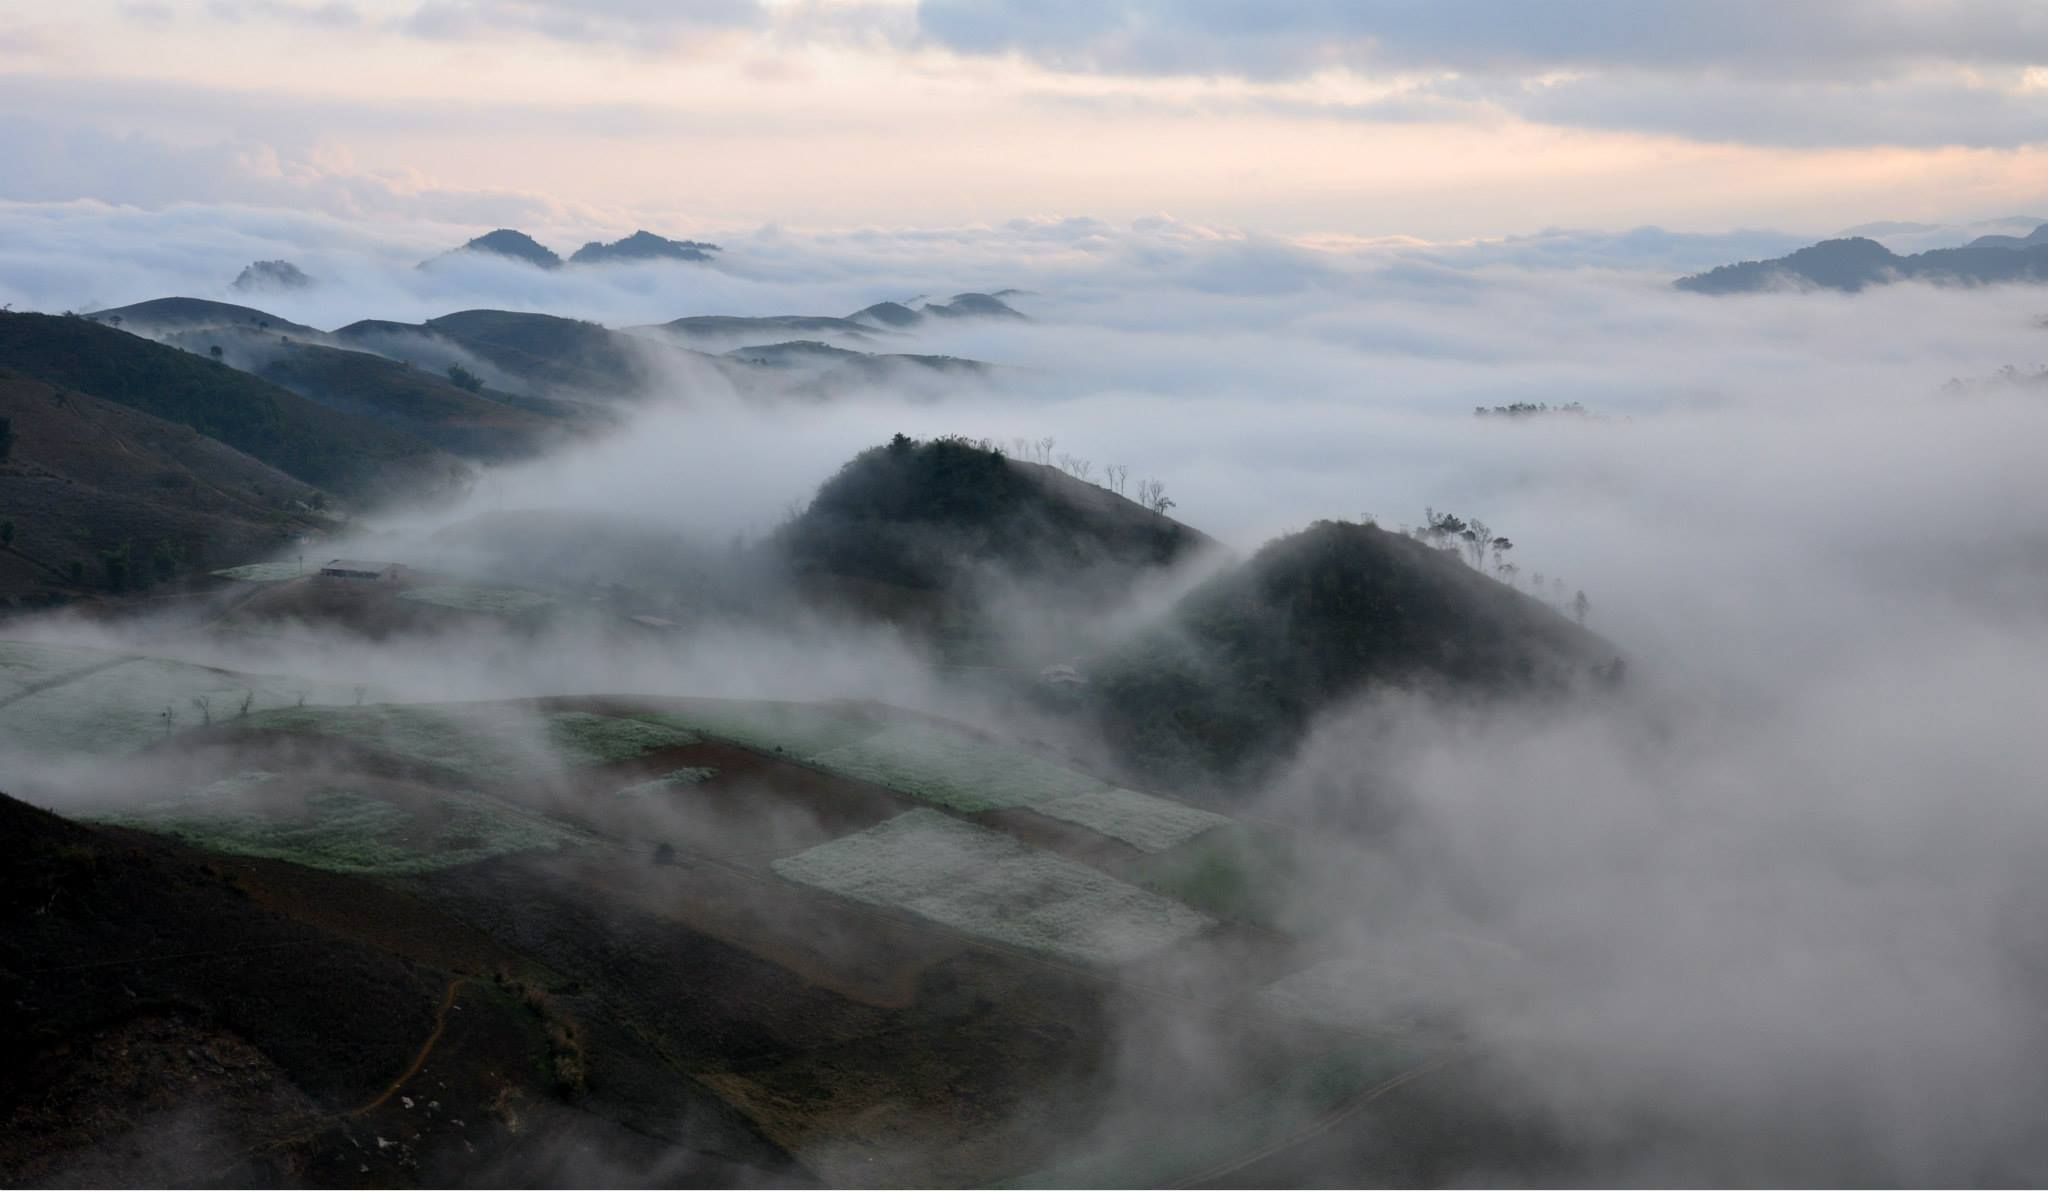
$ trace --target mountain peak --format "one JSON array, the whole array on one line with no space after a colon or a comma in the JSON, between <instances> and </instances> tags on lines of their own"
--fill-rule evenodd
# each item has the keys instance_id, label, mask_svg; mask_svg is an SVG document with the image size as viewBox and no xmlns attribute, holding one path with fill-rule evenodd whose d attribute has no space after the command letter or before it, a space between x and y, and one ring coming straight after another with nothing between
<instances>
[{"instance_id":1,"label":"mountain peak","mask_svg":"<svg viewBox=\"0 0 2048 1192\"><path fill-rule=\"evenodd\" d=\"M719 244L689 240L673 240L642 229L611 243L590 241L570 257L571 264L599 264L620 261L659 260L663 259L702 262L712 260L712 254L721 251Z\"/></svg>"}]
</instances>

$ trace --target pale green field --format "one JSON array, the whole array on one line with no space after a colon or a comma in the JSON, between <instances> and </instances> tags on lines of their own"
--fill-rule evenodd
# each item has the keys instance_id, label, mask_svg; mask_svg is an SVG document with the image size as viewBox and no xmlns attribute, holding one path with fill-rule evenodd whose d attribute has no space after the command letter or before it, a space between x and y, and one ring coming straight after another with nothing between
<instances>
[{"instance_id":1,"label":"pale green field","mask_svg":"<svg viewBox=\"0 0 2048 1192\"><path fill-rule=\"evenodd\" d=\"M342 703L354 700L353 688L273 676L245 674L164 659L96 652L75 655L89 666L118 659L113 664L0 705L0 750L43 756L78 754L116 756L132 752L188 728L240 718L246 701L250 715L300 704ZM20 643L9 643L11 651L19 655Z\"/></svg>"},{"instance_id":2,"label":"pale green field","mask_svg":"<svg viewBox=\"0 0 2048 1192\"><path fill-rule=\"evenodd\" d=\"M408 589L399 593L400 598L463 611L505 616L516 615L554 606L557 602L554 597L521 589L460 585L432 585Z\"/></svg>"},{"instance_id":3,"label":"pale green field","mask_svg":"<svg viewBox=\"0 0 2048 1192\"><path fill-rule=\"evenodd\" d=\"M473 794L449 795L438 801L445 820L429 838L413 830L414 813L391 802L340 788L323 790L306 797L297 815L259 800L277 776L253 770L213 784L190 797L149 804L125 813L96 817L99 821L168 835L198 847L230 854L274 859L337 872L364 874L418 873L470 863L517 852L557 849L583 839L570 829Z\"/></svg>"},{"instance_id":4,"label":"pale green field","mask_svg":"<svg viewBox=\"0 0 2048 1192\"><path fill-rule=\"evenodd\" d=\"M298 578L308 573L307 567L297 562L282 561L250 564L213 571L212 576L244 582L265 583L278 582Z\"/></svg>"},{"instance_id":5,"label":"pale green field","mask_svg":"<svg viewBox=\"0 0 2048 1192\"><path fill-rule=\"evenodd\" d=\"M860 901L905 911L974 937L1083 963L1109 965L1127 963L1176 944L1210 927L1212 920L1184 906L1057 855L1030 848L1010 836L961 821L936 810L920 809L772 863L782 877Z\"/></svg>"},{"instance_id":6,"label":"pale green field","mask_svg":"<svg viewBox=\"0 0 2048 1192\"><path fill-rule=\"evenodd\" d=\"M809 764L839 775L885 786L938 806L969 812L1036 804L1105 789L1107 783L1029 754L988 744L966 734L920 722L897 722L864 739L804 758Z\"/></svg>"},{"instance_id":7,"label":"pale green field","mask_svg":"<svg viewBox=\"0 0 2048 1192\"><path fill-rule=\"evenodd\" d=\"M334 737L406 759L449 770L475 782L515 781L561 770L629 761L653 751L695 743L700 738L687 730L643 720L603 716L582 712L541 712L519 704L484 703L290 708L250 717L248 727Z\"/></svg>"},{"instance_id":8,"label":"pale green field","mask_svg":"<svg viewBox=\"0 0 2048 1192\"><path fill-rule=\"evenodd\" d=\"M1029 805L1032 812L1082 826L1151 854L1174 848L1210 830L1233 822L1229 817L1177 802L1122 788L1110 788Z\"/></svg>"}]
</instances>

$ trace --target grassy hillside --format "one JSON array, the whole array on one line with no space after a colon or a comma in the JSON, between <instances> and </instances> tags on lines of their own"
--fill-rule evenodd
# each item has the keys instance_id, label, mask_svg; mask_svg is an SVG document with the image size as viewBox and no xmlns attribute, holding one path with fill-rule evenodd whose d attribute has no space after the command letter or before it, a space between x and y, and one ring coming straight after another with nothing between
<instances>
[{"instance_id":1,"label":"grassy hillside","mask_svg":"<svg viewBox=\"0 0 2048 1192\"><path fill-rule=\"evenodd\" d=\"M15 565L0 572L0 590L16 596L34 591L131 590L223 560L246 558L274 551L298 535L323 527L316 510L326 502L317 490L186 426L0 369L0 411L12 433L11 447L0 465L0 516L13 526L12 540L2 551Z\"/></svg>"},{"instance_id":2,"label":"grassy hillside","mask_svg":"<svg viewBox=\"0 0 2048 1192\"><path fill-rule=\"evenodd\" d=\"M253 307L189 297L166 297L96 312L86 317L132 332L154 334L211 328L244 328L262 332L308 337L320 335L318 329L282 318Z\"/></svg>"},{"instance_id":3,"label":"grassy hillside","mask_svg":"<svg viewBox=\"0 0 2048 1192\"><path fill-rule=\"evenodd\" d=\"M1366 525L1321 521L1307 530L1269 543L1252 559L1190 592L1154 630L1090 664L1091 701L1106 736L1133 771L1152 780L1207 785L1255 775L1291 751L1316 716L1375 684L1486 694L1566 686L1589 678L1613 659L1612 648L1541 603L1418 541Z\"/></svg>"},{"instance_id":4,"label":"grassy hillside","mask_svg":"<svg viewBox=\"0 0 2048 1192\"><path fill-rule=\"evenodd\" d=\"M273 351L255 370L265 379L337 411L377 421L454 454L494 461L535 455L592 421L587 411L553 402L554 416L532 408L530 399L503 400L454 385L447 377L369 353L295 343Z\"/></svg>"},{"instance_id":5,"label":"grassy hillside","mask_svg":"<svg viewBox=\"0 0 2048 1192\"><path fill-rule=\"evenodd\" d=\"M600 395L618 395L637 391L651 380L653 373L646 355L653 348L636 338L587 321L533 313L471 309L428 320L424 327L459 344L496 367L541 389Z\"/></svg>"},{"instance_id":6,"label":"grassy hillside","mask_svg":"<svg viewBox=\"0 0 2048 1192\"><path fill-rule=\"evenodd\" d=\"M72 392L83 392L192 428L311 485L358 499L385 499L440 491L465 480L467 471L456 461L413 436L366 419L332 410L275 385L212 360L157 343L84 318L0 312L0 365Z\"/></svg>"}]
</instances>

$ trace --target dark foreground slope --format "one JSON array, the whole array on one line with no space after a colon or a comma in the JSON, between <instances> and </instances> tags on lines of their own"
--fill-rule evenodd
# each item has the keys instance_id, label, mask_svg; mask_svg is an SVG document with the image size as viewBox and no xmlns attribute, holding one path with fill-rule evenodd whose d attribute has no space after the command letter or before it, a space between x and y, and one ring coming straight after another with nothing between
<instances>
[{"instance_id":1,"label":"dark foreground slope","mask_svg":"<svg viewBox=\"0 0 2048 1192\"><path fill-rule=\"evenodd\" d=\"M1151 631L1092 662L1090 703L1107 739L1129 769L1151 781L1211 787L1257 778L1287 756L1317 716L1375 686L1415 689L1459 698L1562 689L1613 672L1611 648L1537 600L1484 576L1448 553L1368 525L1323 521L1300 533L1270 542L1252 559L1193 590Z\"/></svg>"},{"instance_id":2,"label":"dark foreground slope","mask_svg":"<svg viewBox=\"0 0 2048 1192\"><path fill-rule=\"evenodd\" d=\"M655 1137L569 1103L563 1089L584 1077L566 1066L583 1053L578 1029L527 983L532 966L422 899L357 878L194 851L147 834L79 826L0 795L0 999L10 1010L0 1021L0 1181L10 1185L447 1185L785 1182L794 1177L776 1151L708 1094L688 1110L689 1083L668 1072L674 1116ZM660 1070L663 1063L615 1025L590 1024L614 1042L604 1064Z\"/></svg>"},{"instance_id":3,"label":"dark foreground slope","mask_svg":"<svg viewBox=\"0 0 2048 1192\"><path fill-rule=\"evenodd\" d=\"M418 439L367 419L332 410L225 364L136 336L85 318L0 313L0 365L70 391L80 391L194 429L313 486L364 501L430 495L461 483L467 476L462 464Z\"/></svg>"}]
</instances>

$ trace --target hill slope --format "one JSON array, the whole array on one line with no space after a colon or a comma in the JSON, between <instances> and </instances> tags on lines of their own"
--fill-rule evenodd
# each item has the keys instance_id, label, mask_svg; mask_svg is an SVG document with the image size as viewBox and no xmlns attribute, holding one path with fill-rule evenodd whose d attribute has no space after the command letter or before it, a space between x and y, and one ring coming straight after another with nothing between
<instances>
[{"instance_id":1,"label":"hill slope","mask_svg":"<svg viewBox=\"0 0 2048 1192\"><path fill-rule=\"evenodd\" d=\"M1093 711L1124 764L1152 781L1224 786L1254 777L1285 758L1319 714L1377 684L1478 695L1570 686L1612 660L1612 649L1533 598L1485 577L1444 552L1371 526L1323 522L1265 545L1254 558L1191 591L1154 629L1089 664Z\"/></svg>"},{"instance_id":2,"label":"hill slope","mask_svg":"<svg viewBox=\"0 0 2048 1192\"><path fill-rule=\"evenodd\" d=\"M1074 580L1089 571L1127 572L1172 564L1215 544L1196 530L1049 467L1011 460L994 450L953 438L919 442L899 435L893 443L864 451L824 484L806 511L778 533L777 546L797 569L927 590L951 589L990 567L1018 578L1061 577Z\"/></svg>"},{"instance_id":3,"label":"hill slope","mask_svg":"<svg viewBox=\"0 0 2048 1192\"><path fill-rule=\"evenodd\" d=\"M0 467L0 508L15 530L0 577L0 589L15 595L37 590L128 588L206 566L212 560L234 561L274 551L297 535L320 526L310 510L324 502L317 490L190 428L81 393L61 389L0 369L0 412L12 431L12 448Z\"/></svg>"},{"instance_id":4,"label":"hill slope","mask_svg":"<svg viewBox=\"0 0 2048 1192\"><path fill-rule=\"evenodd\" d=\"M454 454L491 461L532 456L561 441L590 420L581 408L526 399L503 400L457 386L445 377L370 353L306 344L292 344L273 349L254 371L265 379L337 411L372 419Z\"/></svg>"},{"instance_id":5,"label":"hill slope","mask_svg":"<svg viewBox=\"0 0 2048 1192\"><path fill-rule=\"evenodd\" d=\"M438 493L466 481L467 470L458 462L414 437L365 419L331 410L271 383L210 360L82 318L0 313L0 365L69 390L81 391L195 429L311 485L364 501Z\"/></svg>"}]
</instances>

